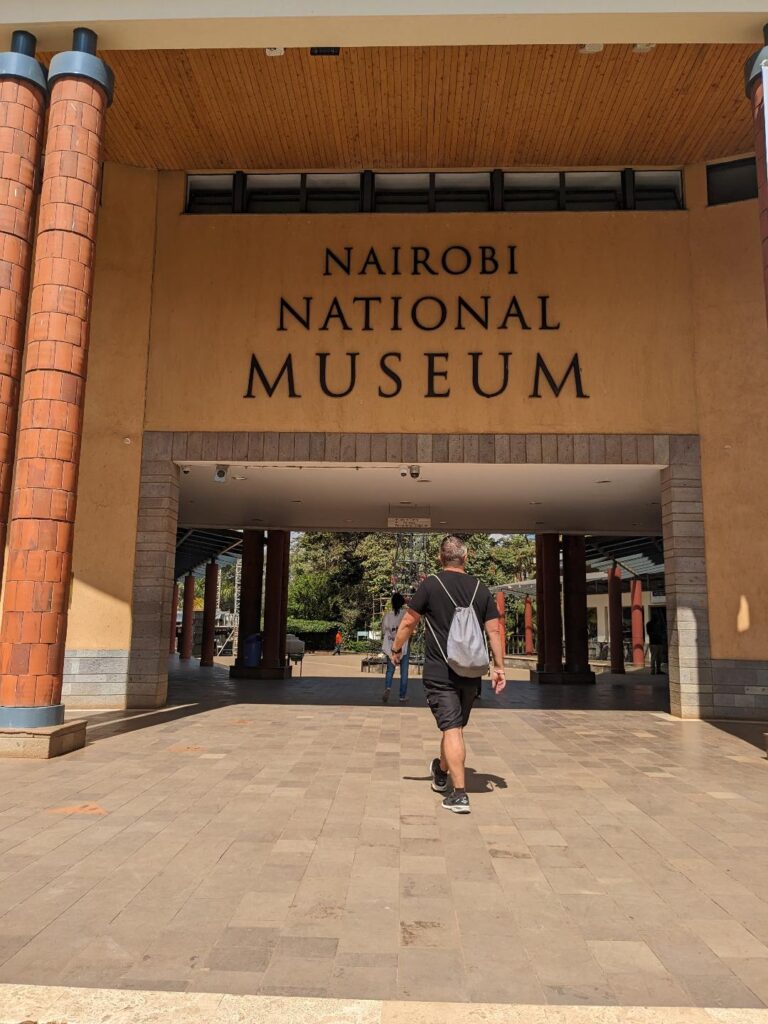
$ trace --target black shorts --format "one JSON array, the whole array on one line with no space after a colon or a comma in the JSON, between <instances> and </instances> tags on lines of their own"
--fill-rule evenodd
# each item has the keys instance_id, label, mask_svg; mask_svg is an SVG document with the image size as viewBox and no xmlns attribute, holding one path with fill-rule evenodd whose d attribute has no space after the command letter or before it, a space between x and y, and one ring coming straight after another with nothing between
<instances>
[{"instance_id":1,"label":"black shorts","mask_svg":"<svg viewBox=\"0 0 768 1024\"><path fill-rule=\"evenodd\" d=\"M427 703L435 718L440 731L465 727L469 721L471 710L477 694L478 680L469 680L465 683L456 683L430 680L424 679L423 684Z\"/></svg>"}]
</instances>

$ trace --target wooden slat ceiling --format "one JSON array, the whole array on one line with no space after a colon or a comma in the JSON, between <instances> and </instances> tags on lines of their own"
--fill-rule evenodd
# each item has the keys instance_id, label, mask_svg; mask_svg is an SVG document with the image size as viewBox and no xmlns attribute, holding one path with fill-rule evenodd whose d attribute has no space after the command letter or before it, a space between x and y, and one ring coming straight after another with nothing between
<instances>
[{"instance_id":1,"label":"wooden slat ceiling","mask_svg":"<svg viewBox=\"0 0 768 1024\"><path fill-rule=\"evenodd\" d=\"M742 64L753 48L737 44L719 45L661 45L643 56L624 45L608 45L600 55L580 55L575 46L528 46L343 49L339 57L311 57L306 50L287 50L283 57L268 58L262 50L116 51L103 54L117 75L115 101L108 118L106 150L109 160L168 169L306 169L531 167L680 165L754 150L749 107L743 93Z\"/></svg>"}]
</instances>

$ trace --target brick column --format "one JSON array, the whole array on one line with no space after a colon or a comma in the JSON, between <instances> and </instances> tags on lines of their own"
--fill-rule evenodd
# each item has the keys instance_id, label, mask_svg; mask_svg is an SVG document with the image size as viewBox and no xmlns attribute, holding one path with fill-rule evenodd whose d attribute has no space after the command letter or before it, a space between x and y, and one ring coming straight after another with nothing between
<instances>
[{"instance_id":1,"label":"brick column","mask_svg":"<svg viewBox=\"0 0 768 1024\"><path fill-rule=\"evenodd\" d=\"M621 568L615 564L608 571L608 593L610 656L611 673L621 674L625 672L623 641L623 618L622 605Z\"/></svg>"},{"instance_id":2,"label":"brick column","mask_svg":"<svg viewBox=\"0 0 768 1024\"><path fill-rule=\"evenodd\" d=\"M632 636L632 663L636 666L643 666L645 662L645 638L642 582L639 578L633 578L630 583L631 626Z\"/></svg>"},{"instance_id":3,"label":"brick column","mask_svg":"<svg viewBox=\"0 0 768 1024\"><path fill-rule=\"evenodd\" d=\"M562 539L563 559L563 601L565 644L565 674L564 681L574 683L595 683L595 677L589 667L586 592L586 567L585 538L580 535L564 535Z\"/></svg>"},{"instance_id":4,"label":"brick column","mask_svg":"<svg viewBox=\"0 0 768 1024\"><path fill-rule=\"evenodd\" d=\"M8 522L19 397L24 332L27 314L27 304L34 224L34 203L48 90L45 71L35 58L36 38L28 32L18 31L13 33L10 52L0 54L0 580L2 576Z\"/></svg>"},{"instance_id":5,"label":"brick column","mask_svg":"<svg viewBox=\"0 0 768 1024\"><path fill-rule=\"evenodd\" d=\"M26 361L20 412L2 625L0 629L0 726L54 726L64 721L61 693L71 574L72 545L82 424L104 120L112 89L111 71L95 56L96 36L88 30L77 29L72 51L54 56L49 71L50 107L30 307Z\"/></svg>"},{"instance_id":6,"label":"brick column","mask_svg":"<svg viewBox=\"0 0 768 1024\"><path fill-rule=\"evenodd\" d=\"M189 573L184 579L182 621L180 643L180 660L191 660L193 641L194 614L195 582L193 574Z\"/></svg>"},{"instance_id":7,"label":"brick column","mask_svg":"<svg viewBox=\"0 0 768 1024\"><path fill-rule=\"evenodd\" d=\"M560 543L558 534L544 534L542 538L543 592L545 627L544 675L562 673L562 623L560 577Z\"/></svg>"},{"instance_id":8,"label":"brick column","mask_svg":"<svg viewBox=\"0 0 768 1024\"><path fill-rule=\"evenodd\" d=\"M240 599L239 603L238 646L235 666L243 666L245 645L248 636L261 630L261 623L264 564L264 530L247 530L243 531Z\"/></svg>"},{"instance_id":9,"label":"brick column","mask_svg":"<svg viewBox=\"0 0 768 1024\"><path fill-rule=\"evenodd\" d=\"M177 618L179 591L178 581L174 581L172 595L170 622L169 645L169 654L175 654L177 647Z\"/></svg>"},{"instance_id":10,"label":"brick column","mask_svg":"<svg viewBox=\"0 0 768 1024\"><path fill-rule=\"evenodd\" d=\"M541 673L544 669L546 634L546 627L544 611L543 561L542 546L542 536L538 533L535 538L536 580L536 600L537 634L536 649L537 659L536 670Z\"/></svg>"},{"instance_id":11,"label":"brick column","mask_svg":"<svg viewBox=\"0 0 768 1024\"><path fill-rule=\"evenodd\" d=\"M533 630L533 617L531 597L526 595L524 602L524 651L525 655L532 655L534 651Z\"/></svg>"},{"instance_id":12,"label":"brick column","mask_svg":"<svg viewBox=\"0 0 768 1024\"><path fill-rule=\"evenodd\" d=\"M282 623L283 587L286 535L285 531L269 530L267 538L266 572L264 606L264 626L262 664L264 669L272 671L280 670L283 666L280 659L281 649L281 640L280 636Z\"/></svg>"},{"instance_id":13,"label":"brick column","mask_svg":"<svg viewBox=\"0 0 768 1024\"><path fill-rule=\"evenodd\" d=\"M219 568L215 559L206 565L202 635L200 667L212 667L215 650L215 624L218 599L218 590Z\"/></svg>"},{"instance_id":14,"label":"brick column","mask_svg":"<svg viewBox=\"0 0 768 1024\"><path fill-rule=\"evenodd\" d=\"M750 57L745 64L745 86L747 98L751 102L753 123L758 185L758 196L762 250L763 273L766 301L768 306L768 172L766 156L766 137L763 87L762 78L762 66L768 63L768 24L763 29L766 45Z\"/></svg>"}]
</instances>

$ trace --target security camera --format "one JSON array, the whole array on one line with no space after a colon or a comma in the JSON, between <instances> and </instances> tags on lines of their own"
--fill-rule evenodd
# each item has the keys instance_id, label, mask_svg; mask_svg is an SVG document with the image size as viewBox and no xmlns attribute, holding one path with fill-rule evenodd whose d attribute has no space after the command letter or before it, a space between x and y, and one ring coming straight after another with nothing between
<instances>
[{"instance_id":1,"label":"security camera","mask_svg":"<svg viewBox=\"0 0 768 1024\"><path fill-rule=\"evenodd\" d=\"M217 465L214 472L213 481L222 483L227 481L229 477L229 466L225 465Z\"/></svg>"},{"instance_id":2,"label":"security camera","mask_svg":"<svg viewBox=\"0 0 768 1024\"><path fill-rule=\"evenodd\" d=\"M404 466L400 468L400 474L401 478L406 478L408 475L408 469Z\"/></svg>"},{"instance_id":3,"label":"security camera","mask_svg":"<svg viewBox=\"0 0 768 1024\"><path fill-rule=\"evenodd\" d=\"M415 480L419 478L421 470L419 465L411 465L408 467L409 473L411 478Z\"/></svg>"},{"instance_id":4,"label":"security camera","mask_svg":"<svg viewBox=\"0 0 768 1024\"><path fill-rule=\"evenodd\" d=\"M189 475L191 471L190 467L188 466L182 466L181 468L181 472L185 475Z\"/></svg>"}]
</instances>

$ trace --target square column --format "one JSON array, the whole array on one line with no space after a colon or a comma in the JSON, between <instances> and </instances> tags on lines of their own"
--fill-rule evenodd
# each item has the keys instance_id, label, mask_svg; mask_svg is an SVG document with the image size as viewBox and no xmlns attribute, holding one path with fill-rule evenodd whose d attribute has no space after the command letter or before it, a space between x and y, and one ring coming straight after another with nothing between
<instances>
[{"instance_id":1,"label":"square column","mask_svg":"<svg viewBox=\"0 0 768 1024\"><path fill-rule=\"evenodd\" d=\"M589 668L587 623L585 538L581 535L563 535L562 541L563 559L563 601L565 644L565 668L562 681L570 683L595 683L595 675Z\"/></svg>"},{"instance_id":2,"label":"square column","mask_svg":"<svg viewBox=\"0 0 768 1024\"><path fill-rule=\"evenodd\" d=\"M264 621L261 664L257 667L233 666L230 670L231 677L246 679L285 679L290 677L292 671L286 664L286 642L289 545L290 533L280 530L269 530L267 534L266 553L266 567L264 589Z\"/></svg>"},{"instance_id":3,"label":"square column","mask_svg":"<svg viewBox=\"0 0 768 1024\"><path fill-rule=\"evenodd\" d=\"M609 622L610 671L615 674L625 674L623 639L623 611L622 606L621 569L615 562L608 572L608 600Z\"/></svg>"},{"instance_id":4,"label":"square column","mask_svg":"<svg viewBox=\"0 0 768 1024\"><path fill-rule=\"evenodd\" d=\"M244 666L245 654L245 645L247 637L261 630L264 563L264 548L265 534L263 530L244 530L243 535L238 632L238 646L235 664L232 668L240 668ZM237 675L231 671L229 675Z\"/></svg>"},{"instance_id":5,"label":"square column","mask_svg":"<svg viewBox=\"0 0 768 1024\"><path fill-rule=\"evenodd\" d=\"M204 602L200 667L212 667L215 650L215 624L218 599L218 590L219 570L217 562L214 558L206 567L204 597Z\"/></svg>"},{"instance_id":6,"label":"square column","mask_svg":"<svg viewBox=\"0 0 768 1024\"><path fill-rule=\"evenodd\" d=\"M194 610L195 586L195 578L191 572L184 578L183 591L183 601L182 622L180 642L180 660L186 661L191 660L193 644Z\"/></svg>"},{"instance_id":7,"label":"square column","mask_svg":"<svg viewBox=\"0 0 768 1024\"><path fill-rule=\"evenodd\" d=\"M543 604L538 610L539 617L543 617L544 647L543 669L531 672L531 680L543 683L563 683L561 590L560 585L560 539L558 534L542 534L540 547L541 561L537 568L537 580L541 575Z\"/></svg>"}]
</instances>

